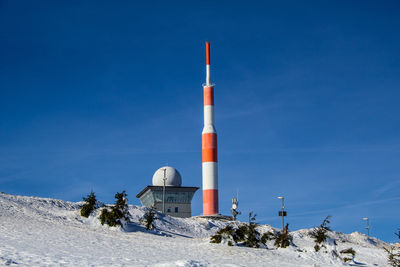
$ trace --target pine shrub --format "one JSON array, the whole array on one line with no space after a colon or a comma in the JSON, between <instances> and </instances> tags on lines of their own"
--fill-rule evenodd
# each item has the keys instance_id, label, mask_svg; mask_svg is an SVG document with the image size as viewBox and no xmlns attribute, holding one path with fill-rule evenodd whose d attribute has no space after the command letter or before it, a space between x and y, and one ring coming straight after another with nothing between
<instances>
[{"instance_id":1,"label":"pine shrub","mask_svg":"<svg viewBox=\"0 0 400 267\"><path fill-rule=\"evenodd\" d=\"M384 248L385 250L388 254L388 262L390 266L396 267L400 267L400 252L393 246L392 246L388 249L389 248Z\"/></svg>"},{"instance_id":2,"label":"pine shrub","mask_svg":"<svg viewBox=\"0 0 400 267\"><path fill-rule=\"evenodd\" d=\"M153 206L151 206L146 212L143 217L139 220L139 222L145 225L146 230L154 230L155 228L154 221L156 220L156 216L155 207Z\"/></svg>"},{"instance_id":3,"label":"pine shrub","mask_svg":"<svg viewBox=\"0 0 400 267\"><path fill-rule=\"evenodd\" d=\"M236 230L234 231L233 240L236 242L234 243L239 243L244 242L244 241L246 237L247 229L247 225L245 224L241 224L243 225L238 226Z\"/></svg>"},{"instance_id":4,"label":"pine shrub","mask_svg":"<svg viewBox=\"0 0 400 267\"><path fill-rule=\"evenodd\" d=\"M287 223L282 232L277 232L275 236L275 241L274 243L275 247L280 248L285 248L292 244L292 236L289 234L288 225Z\"/></svg>"},{"instance_id":5,"label":"pine shrub","mask_svg":"<svg viewBox=\"0 0 400 267\"><path fill-rule=\"evenodd\" d=\"M330 222L330 220L331 216L327 216L323 221L320 226L315 228L312 232L311 235L315 240L316 245L314 247L315 251L319 251L320 247L324 247L323 245L321 246L321 244L325 242L328 236L327 237L327 232L332 230L330 228L328 225Z\"/></svg>"},{"instance_id":6,"label":"pine shrub","mask_svg":"<svg viewBox=\"0 0 400 267\"><path fill-rule=\"evenodd\" d=\"M210 243L221 243L222 241L222 235L217 232L215 235L211 236Z\"/></svg>"},{"instance_id":7,"label":"pine shrub","mask_svg":"<svg viewBox=\"0 0 400 267\"><path fill-rule=\"evenodd\" d=\"M390 266L396 267L400 267L400 249L393 246L390 246L390 248L384 248L385 250L388 254L388 262ZM394 234L400 238L400 229L398 234L396 233Z\"/></svg>"},{"instance_id":8,"label":"pine shrub","mask_svg":"<svg viewBox=\"0 0 400 267\"><path fill-rule=\"evenodd\" d=\"M266 245L267 241L270 240L274 233L270 232L266 233L261 236L260 232L257 231L258 224L256 222L256 215L251 212L249 214L249 222L237 226L233 224L228 225L223 228L218 230L215 235L212 236L210 242L213 243L221 243L223 240L226 241L229 246L238 245L246 246L247 247L258 248L262 245Z\"/></svg>"},{"instance_id":9,"label":"pine shrub","mask_svg":"<svg viewBox=\"0 0 400 267\"><path fill-rule=\"evenodd\" d=\"M95 194L92 190L91 193L85 198L84 196L83 199L85 203L81 208L80 215L81 213L81 216L88 218L93 211L98 208L98 202L96 198Z\"/></svg>"},{"instance_id":10,"label":"pine shrub","mask_svg":"<svg viewBox=\"0 0 400 267\"><path fill-rule=\"evenodd\" d=\"M259 248L261 240L260 239L260 234L256 229L257 225L255 217L256 217L256 214L253 214L251 211L249 214L249 222L247 225L247 227L245 233L245 238L244 245L248 247Z\"/></svg>"},{"instance_id":11,"label":"pine shrub","mask_svg":"<svg viewBox=\"0 0 400 267\"><path fill-rule=\"evenodd\" d=\"M262 244L266 245L267 242L274 239L275 237L274 233L271 231L264 233L261 238L261 240L260 240Z\"/></svg>"},{"instance_id":12,"label":"pine shrub","mask_svg":"<svg viewBox=\"0 0 400 267\"><path fill-rule=\"evenodd\" d=\"M230 224L223 228L218 230L215 235L212 236L210 242L213 243L221 243L223 239L224 240L228 240L228 244L229 242L232 246L233 244L232 240L233 241L237 240L235 237L237 228L235 230L232 224Z\"/></svg>"},{"instance_id":13,"label":"pine shrub","mask_svg":"<svg viewBox=\"0 0 400 267\"><path fill-rule=\"evenodd\" d=\"M114 205L110 207L104 206L99 217L99 219L102 225L106 224L113 227L118 225L123 226L123 222L129 221L130 216L129 216L127 200L127 195L124 190L120 193L116 193L115 195L116 201Z\"/></svg>"},{"instance_id":14,"label":"pine shrub","mask_svg":"<svg viewBox=\"0 0 400 267\"><path fill-rule=\"evenodd\" d=\"M356 253L354 249L353 248L349 248L347 249L341 250L340 253L343 254L349 254L349 257L351 258L345 257L343 259L343 261L346 262L354 260Z\"/></svg>"},{"instance_id":15,"label":"pine shrub","mask_svg":"<svg viewBox=\"0 0 400 267\"><path fill-rule=\"evenodd\" d=\"M122 225L122 221L129 221L128 203L126 191L125 193L125 190L120 193L117 192L115 196L115 197L117 200L114 206L112 211L114 213L119 225Z\"/></svg>"},{"instance_id":16,"label":"pine shrub","mask_svg":"<svg viewBox=\"0 0 400 267\"><path fill-rule=\"evenodd\" d=\"M101 209L101 215L100 213L99 219L102 225L106 224L112 227L116 226L117 225L117 221L115 215L109 207L103 207L102 211Z\"/></svg>"}]
</instances>

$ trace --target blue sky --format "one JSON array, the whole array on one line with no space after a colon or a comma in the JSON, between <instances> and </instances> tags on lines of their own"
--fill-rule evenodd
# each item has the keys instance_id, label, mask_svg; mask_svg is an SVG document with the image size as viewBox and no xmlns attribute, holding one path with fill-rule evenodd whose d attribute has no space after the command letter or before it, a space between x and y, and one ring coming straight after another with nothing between
<instances>
[{"instance_id":1,"label":"blue sky","mask_svg":"<svg viewBox=\"0 0 400 267\"><path fill-rule=\"evenodd\" d=\"M202 84L205 80L205 41L210 41L212 49L212 78L215 83L216 126L219 139L220 210L224 214L230 214L231 198L239 191L241 219L246 220L249 211L257 212L258 222L280 227L280 218L276 215L281 203L276 196L284 195L291 230L316 226L328 215L332 215L332 228L342 232L364 231L363 216L371 219L371 234L387 241L395 241L394 231L400 227L400 106L400 38L399 1L207 1L32 1L4 1L0 2L0 191L15 194L58 198L77 202L93 188L101 201L112 202L115 192L126 190L131 204L140 204L134 195L151 182L153 173L166 163L177 168L183 176L183 186L201 186ZM193 198L193 215L201 214L201 190Z\"/></svg>"}]
</instances>

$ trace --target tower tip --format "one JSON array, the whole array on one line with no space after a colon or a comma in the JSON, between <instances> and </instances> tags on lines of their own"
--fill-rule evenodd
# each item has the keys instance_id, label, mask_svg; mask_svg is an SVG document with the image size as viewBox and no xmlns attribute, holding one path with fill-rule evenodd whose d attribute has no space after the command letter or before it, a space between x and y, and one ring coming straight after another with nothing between
<instances>
[{"instance_id":1,"label":"tower tip","mask_svg":"<svg viewBox=\"0 0 400 267\"><path fill-rule=\"evenodd\" d=\"M210 42L206 42L206 65L210 65Z\"/></svg>"}]
</instances>

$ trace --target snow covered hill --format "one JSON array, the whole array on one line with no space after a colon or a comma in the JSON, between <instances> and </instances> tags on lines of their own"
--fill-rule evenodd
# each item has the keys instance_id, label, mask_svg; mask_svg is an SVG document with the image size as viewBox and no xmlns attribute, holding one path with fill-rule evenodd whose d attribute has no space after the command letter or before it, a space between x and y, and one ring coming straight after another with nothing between
<instances>
[{"instance_id":1,"label":"snow covered hill","mask_svg":"<svg viewBox=\"0 0 400 267\"><path fill-rule=\"evenodd\" d=\"M80 203L44 198L16 196L0 193L0 265L21 266L322 266L387 266L387 256L382 247L389 245L375 238L369 238L360 233L345 234L332 231L329 236L337 241L326 245L328 249L323 249L318 252L313 251L314 242L308 229L292 232L295 246L283 249L276 249L271 246L267 249L258 249L242 247L232 247L222 244L210 244L209 237L221 227L227 226L228 222L195 218L184 219L162 216L156 223L157 231L146 231L138 222L144 213L144 209L136 206L129 206L133 221L125 229L101 225L96 217L83 218L79 215ZM355 260L346 264L332 254L332 250L339 251L351 247L356 251ZM259 230L264 232L274 228L263 224Z\"/></svg>"}]
</instances>

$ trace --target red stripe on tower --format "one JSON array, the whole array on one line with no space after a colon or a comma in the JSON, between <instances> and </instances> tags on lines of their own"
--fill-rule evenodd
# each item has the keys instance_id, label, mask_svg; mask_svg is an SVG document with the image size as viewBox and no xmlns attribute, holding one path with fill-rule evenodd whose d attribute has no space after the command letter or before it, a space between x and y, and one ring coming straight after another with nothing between
<instances>
[{"instance_id":1,"label":"red stripe on tower","mask_svg":"<svg viewBox=\"0 0 400 267\"><path fill-rule=\"evenodd\" d=\"M217 135L214 133L206 133L202 134L202 162L217 162Z\"/></svg>"},{"instance_id":2,"label":"red stripe on tower","mask_svg":"<svg viewBox=\"0 0 400 267\"><path fill-rule=\"evenodd\" d=\"M218 181L217 138L217 134L214 125L214 85L209 81L211 80L210 73L210 43L206 41L206 82L203 86L204 92L204 126L202 134L202 162L203 208L203 215L218 215Z\"/></svg>"}]
</instances>

